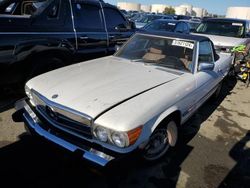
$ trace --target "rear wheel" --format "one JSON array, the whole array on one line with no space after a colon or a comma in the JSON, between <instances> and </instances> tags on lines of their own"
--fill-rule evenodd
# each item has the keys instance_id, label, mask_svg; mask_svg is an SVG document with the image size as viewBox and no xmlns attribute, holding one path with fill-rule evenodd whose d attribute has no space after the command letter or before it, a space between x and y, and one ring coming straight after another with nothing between
<instances>
[{"instance_id":1,"label":"rear wheel","mask_svg":"<svg viewBox=\"0 0 250 188\"><path fill-rule=\"evenodd\" d=\"M174 120L170 120L163 126L161 126L155 130L151 136L149 141L143 150L143 158L147 161L155 161L159 159L165 155L167 153L171 146L174 146L176 143L178 135L177 126L176 122Z\"/></svg>"}]
</instances>

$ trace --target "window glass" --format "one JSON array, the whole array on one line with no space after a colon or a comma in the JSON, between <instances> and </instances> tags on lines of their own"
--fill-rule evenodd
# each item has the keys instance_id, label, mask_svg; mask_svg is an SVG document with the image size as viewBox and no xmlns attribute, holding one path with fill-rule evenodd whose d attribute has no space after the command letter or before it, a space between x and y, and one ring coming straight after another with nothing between
<instances>
[{"instance_id":1,"label":"window glass","mask_svg":"<svg viewBox=\"0 0 250 188\"><path fill-rule=\"evenodd\" d=\"M48 18L52 19L53 18L57 18L59 14L59 2L60 1L56 2L55 3L49 11L48 14Z\"/></svg>"},{"instance_id":2,"label":"window glass","mask_svg":"<svg viewBox=\"0 0 250 188\"><path fill-rule=\"evenodd\" d=\"M116 27L121 24L122 24L126 25L126 21L125 20L122 16L117 10L110 8L104 8L104 13L106 21L107 29L110 31L115 31L115 27Z\"/></svg>"},{"instance_id":3,"label":"window glass","mask_svg":"<svg viewBox=\"0 0 250 188\"><path fill-rule=\"evenodd\" d=\"M175 23L173 22L159 21L156 21L152 22L146 26L145 27L146 30L152 31L156 30L167 31L173 31L174 27L175 27Z\"/></svg>"},{"instance_id":4,"label":"window glass","mask_svg":"<svg viewBox=\"0 0 250 188\"><path fill-rule=\"evenodd\" d=\"M190 72L192 72L193 68L193 54L194 42L190 41L173 38L156 37L145 35L137 34L128 41L129 42L115 54L115 56L124 58L132 61L133 62L143 63L147 65L158 66Z\"/></svg>"},{"instance_id":5,"label":"window glass","mask_svg":"<svg viewBox=\"0 0 250 188\"><path fill-rule=\"evenodd\" d=\"M209 34L216 35L232 37L238 37L238 38L242 37L244 33L245 27L244 23L240 22L233 22L213 21L215 22L210 21L208 22L204 22L200 24L196 30L197 33Z\"/></svg>"},{"instance_id":6,"label":"window glass","mask_svg":"<svg viewBox=\"0 0 250 188\"><path fill-rule=\"evenodd\" d=\"M16 1L10 0L6 0L1 6L0 14L4 14L21 15L34 15L48 5L51 2L48 0L24 0L20 1L14 0ZM1 0L0 1L1 3Z\"/></svg>"},{"instance_id":7,"label":"window glass","mask_svg":"<svg viewBox=\"0 0 250 188\"><path fill-rule=\"evenodd\" d=\"M104 30L103 25L103 23L101 17L101 11L99 7L93 5L76 3L77 4L73 4L73 8L75 21L75 25L78 30L91 31L99 31Z\"/></svg>"},{"instance_id":8,"label":"window glass","mask_svg":"<svg viewBox=\"0 0 250 188\"><path fill-rule=\"evenodd\" d=\"M5 13L11 13L13 11L14 7L16 4L17 3L12 3L5 9Z\"/></svg>"},{"instance_id":9,"label":"window glass","mask_svg":"<svg viewBox=\"0 0 250 188\"><path fill-rule=\"evenodd\" d=\"M206 41L202 42L200 42L199 45L199 62L213 63L213 57L212 48L210 42Z\"/></svg>"},{"instance_id":10,"label":"window glass","mask_svg":"<svg viewBox=\"0 0 250 188\"><path fill-rule=\"evenodd\" d=\"M176 25L175 32L183 32L184 28L183 27L183 23L179 23Z\"/></svg>"},{"instance_id":11,"label":"window glass","mask_svg":"<svg viewBox=\"0 0 250 188\"><path fill-rule=\"evenodd\" d=\"M246 32L249 33L250 33L250 22L248 22L248 27L247 25Z\"/></svg>"},{"instance_id":12,"label":"window glass","mask_svg":"<svg viewBox=\"0 0 250 188\"><path fill-rule=\"evenodd\" d=\"M184 29L184 31L188 32L189 30L189 26L185 23L183 23Z\"/></svg>"},{"instance_id":13,"label":"window glass","mask_svg":"<svg viewBox=\"0 0 250 188\"><path fill-rule=\"evenodd\" d=\"M44 0L40 1L23 1L21 4L21 15L34 15L46 6L48 2L47 0Z\"/></svg>"}]
</instances>

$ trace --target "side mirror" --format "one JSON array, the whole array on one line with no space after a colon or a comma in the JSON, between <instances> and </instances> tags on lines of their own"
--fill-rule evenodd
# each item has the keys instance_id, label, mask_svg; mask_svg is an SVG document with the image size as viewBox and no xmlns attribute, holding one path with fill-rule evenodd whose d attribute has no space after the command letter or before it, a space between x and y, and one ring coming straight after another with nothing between
<instances>
[{"instance_id":1,"label":"side mirror","mask_svg":"<svg viewBox=\"0 0 250 188\"><path fill-rule=\"evenodd\" d=\"M129 28L132 29L136 29L136 25L134 21L129 20Z\"/></svg>"},{"instance_id":2,"label":"side mirror","mask_svg":"<svg viewBox=\"0 0 250 188\"><path fill-rule=\"evenodd\" d=\"M199 62L198 71L207 71L205 70L210 71L214 70L214 63L202 62L200 64Z\"/></svg>"}]
</instances>

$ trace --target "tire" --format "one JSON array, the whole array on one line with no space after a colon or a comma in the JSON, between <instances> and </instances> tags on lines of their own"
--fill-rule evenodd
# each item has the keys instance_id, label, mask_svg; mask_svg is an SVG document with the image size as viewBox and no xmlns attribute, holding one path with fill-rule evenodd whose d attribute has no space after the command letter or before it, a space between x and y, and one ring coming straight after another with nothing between
<instances>
[{"instance_id":1,"label":"tire","mask_svg":"<svg viewBox=\"0 0 250 188\"><path fill-rule=\"evenodd\" d=\"M233 58L230 69L228 73L228 76L231 77L235 77L236 73L235 72L235 65L236 61L235 63L236 59L236 55L234 52L233 57Z\"/></svg>"},{"instance_id":2,"label":"tire","mask_svg":"<svg viewBox=\"0 0 250 188\"><path fill-rule=\"evenodd\" d=\"M229 71L227 76L230 77L235 77L236 75L235 68L232 66Z\"/></svg>"},{"instance_id":3,"label":"tire","mask_svg":"<svg viewBox=\"0 0 250 188\"><path fill-rule=\"evenodd\" d=\"M52 57L53 56L49 57L36 57L36 59L34 59L34 62L36 62L32 67L30 72L29 72L27 77L26 80L27 81L32 78L39 75L58 68L62 67L66 65L61 58L57 57Z\"/></svg>"},{"instance_id":4,"label":"tire","mask_svg":"<svg viewBox=\"0 0 250 188\"><path fill-rule=\"evenodd\" d=\"M178 131L176 122L173 120L169 120L166 124L167 125L161 126L154 131L150 138L148 143L147 144L144 148L142 152L142 158L146 161L152 162L156 161L160 159L168 152L171 147L175 146L178 136Z\"/></svg>"}]
</instances>

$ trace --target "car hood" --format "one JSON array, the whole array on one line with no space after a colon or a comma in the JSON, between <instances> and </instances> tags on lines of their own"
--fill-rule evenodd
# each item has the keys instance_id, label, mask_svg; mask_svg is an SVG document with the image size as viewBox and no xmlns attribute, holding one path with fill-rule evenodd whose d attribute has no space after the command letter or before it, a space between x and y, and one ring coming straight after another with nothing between
<instances>
[{"instance_id":1,"label":"car hood","mask_svg":"<svg viewBox=\"0 0 250 188\"><path fill-rule=\"evenodd\" d=\"M216 46L228 47L232 47L245 43L246 39L239 38L233 37L229 37L214 35L205 34L195 33L191 33L195 35L205 36L209 38L213 43Z\"/></svg>"},{"instance_id":2,"label":"car hood","mask_svg":"<svg viewBox=\"0 0 250 188\"><path fill-rule=\"evenodd\" d=\"M94 118L117 105L126 101L147 91L171 81L181 76L178 74L173 73L173 71L169 72L159 69L154 66L148 66L141 63L131 61L111 56L69 66L49 72L34 78L27 83L28 87L36 91L49 100L88 115ZM58 97L53 99L52 95L58 95Z\"/></svg>"}]
</instances>

